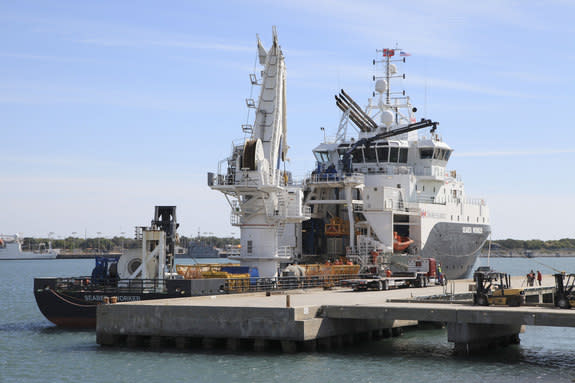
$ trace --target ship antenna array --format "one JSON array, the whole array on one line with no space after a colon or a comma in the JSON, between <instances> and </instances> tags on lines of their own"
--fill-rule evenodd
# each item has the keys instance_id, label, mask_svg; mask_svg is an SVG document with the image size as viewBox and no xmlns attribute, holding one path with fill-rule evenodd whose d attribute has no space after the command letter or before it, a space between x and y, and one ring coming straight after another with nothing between
<instances>
[{"instance_id":1,"label":"ship antenna array","mask_svg":"<svg viewBox=\"0 0 575 383\"><path fill-rule=\"evenodd\" d=\"M383 59L373 59L374 71L373 80L374 82L379 79L385 79L387 87L386 92L386 104L390 106L391 99L391 95L396 94L400 94L405 98L405 89L401 92L390 92L390 80L393 78L400 78L405 79L405 74L396 75L394 70L392 70L391 64L394 62L401 62L405 64L406 60L405 56L398 59L392 59L395 55L395 51L402 52L400 48L397 47L393 49L376 49L377 54L383 56ZM376 65L379 63L385 63L385 76L378 76Z\"/></svg>"}]
</instances>

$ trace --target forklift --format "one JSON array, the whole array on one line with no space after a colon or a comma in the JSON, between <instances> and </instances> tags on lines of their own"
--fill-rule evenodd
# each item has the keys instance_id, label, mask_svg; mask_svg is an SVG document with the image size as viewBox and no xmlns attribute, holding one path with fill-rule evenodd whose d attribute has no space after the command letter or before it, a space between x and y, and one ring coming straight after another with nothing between
<instances>
[{"instance_id":1,"label":"forklift","mask_svg":"<svg viewBox=\"0 0 575 383\"><path fill-rule=\"evenodd\" d=\"M566 274L564 272L555 274L555 287L554 304L558 307L564 309L568 309L575 306L575 294L573 290L575 286L575 274Z\"/></svg>"},{"instance_id":2,"label":"forklift","mask_svg":"<svg viewBox=\"0 0 575 383\"><path fill-rule=\"evenodd\" d=\"M477 272L474 274L475 288L475 292L473 295L473 304L478 306L499 305L505 305L513 307L520 306L525 303L524 289L511 289L511 278L509 274L496 272Z\"/></svg>"}]
</instances>

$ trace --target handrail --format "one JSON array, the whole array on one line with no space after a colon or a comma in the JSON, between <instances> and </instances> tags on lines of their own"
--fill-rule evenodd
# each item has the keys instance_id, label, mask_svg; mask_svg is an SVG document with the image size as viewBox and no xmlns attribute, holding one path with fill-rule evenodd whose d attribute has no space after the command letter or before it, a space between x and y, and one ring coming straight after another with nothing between
<instances>
[{"instance_id":1,"label":"handrail","mask_svg":"<svg viewBox=\"0 0 575 383\"><path fill-rule=\"evenodd\" d=\"M319 268L316 272L303 276L282 276L274 278L247 277L233 278L220 278L224 280L222 293L227 294L251 292L264 292L272 290L285 290L309 288L343 287L342 280L357 278L369 278L375 276L371 274L339 274L332 269L323 270ZM92 281L90 276L72 278L58 278L54 288L57 292L62 291L92 293L103 293L110 296L117 294L140 294L148 292L166 292L164 279L136 279L128 280L124 279L116 280L110 279L106 280Z\"/></svg>"}]
</instances>

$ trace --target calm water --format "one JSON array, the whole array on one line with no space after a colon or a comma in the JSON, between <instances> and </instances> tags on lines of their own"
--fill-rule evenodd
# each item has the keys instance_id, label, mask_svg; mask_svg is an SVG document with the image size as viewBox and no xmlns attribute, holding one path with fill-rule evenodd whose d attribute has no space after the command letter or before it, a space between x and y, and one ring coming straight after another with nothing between
<instances>
[{"instance_id":1,"label":"calm water","mask_svg":"<svg viewBox=\"0 0 575 383\"><path fill-rule=\"evenodd\" d=\"M495 352L487 357L457 357L452 354L452 345L447 342L445 329L406 332L402 337L374 342L340 351L286 355L279 353L262 354L253 352L231 353L223 351L175 351L155 352L143 350L117 349L104 349L96 345L94 331L66 331L57 329L43 318L36 306L33 295L33 276L71 276L90 273L93 260L44 260L40 261L0 261L0 382L139 382L380 382L384 381L403 382L423 381L452 382L481 382L486 380L506 382L572 382L575 378L575 330L543 327L528 327L521 337L521 344ZM493 268L521 276L533 268L549 274L552 270L536 262L575 273L575 258L502 259L494 258L490 261ZM480 259L478 263L487 264L487 259Z\"/></svg>"}]
</instances>

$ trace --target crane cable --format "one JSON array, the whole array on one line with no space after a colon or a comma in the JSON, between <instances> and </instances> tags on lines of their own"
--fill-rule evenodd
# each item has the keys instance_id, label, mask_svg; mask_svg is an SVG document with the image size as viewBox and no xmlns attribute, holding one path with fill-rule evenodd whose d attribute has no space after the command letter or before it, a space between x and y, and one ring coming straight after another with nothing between
<instances>
[{"instance_id":1,"label":"crane cable","mask_svg":"<svg viewBox=\"0 0 575 383\"><path fill-rule=\"evenodd\" d=\"M553 270L554 271L558 273L562 273L564 271L555 268L549 265L542 262L537 261L532 258L527 256L523 254L520 255L528 259L532 259L533 261L534 262L538 264Z\"/></svg>"}]
</instances>

